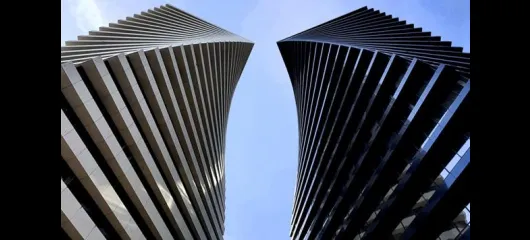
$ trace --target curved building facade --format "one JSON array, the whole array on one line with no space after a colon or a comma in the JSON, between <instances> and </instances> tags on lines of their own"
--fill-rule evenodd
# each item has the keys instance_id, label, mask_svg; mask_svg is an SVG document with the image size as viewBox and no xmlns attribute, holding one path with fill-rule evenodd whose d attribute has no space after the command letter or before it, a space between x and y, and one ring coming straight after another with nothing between
<instances>
[{"instance_id":1,"label":"curved building facade","mask_svg":"<svg viewBox=\"0 0 530 240\"><path fill-rule=\"evenodd\" d=\"M357 10L277 42L290 77L295 96L299 122L299 161L290 234L292 239L464 239L469 238L469 178L470 60L470 54L411 24L379 11L365 7Z\"/></svg>"},{"instance_id":2,"label":"curved building facade","mask_svg":"<svg viewBox=\"0 0 530 240\"><path fill-rule=\"evenodd\" d=\"M66 44L61 49L61 227L64 239L223 239L225 211L224 151L228 114L233 93L253 46L252 42L182 11L170 5L164 5L110 24Z\"/></svg>"}]
</instances>

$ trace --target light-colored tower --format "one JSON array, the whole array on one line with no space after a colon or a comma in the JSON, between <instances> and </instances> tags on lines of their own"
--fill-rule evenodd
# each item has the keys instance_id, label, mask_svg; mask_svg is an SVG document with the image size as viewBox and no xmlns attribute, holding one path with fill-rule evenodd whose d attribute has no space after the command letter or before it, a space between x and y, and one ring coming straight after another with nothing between
<instances>
[{"instance_id":1,"label":"light-colored tower","mask_svg":"<svg viewBox=\"0 0 530 240\"><path fill-rule=\"evenodd\" d=\"M224 150L228 114L234 90L253 46L252 42L182 11L170 5L165 5L110 24L66 44L61 49L61 225L64 236L73 239L222 239L224 231L225 205Z\"/></svg>"}]
</instances>

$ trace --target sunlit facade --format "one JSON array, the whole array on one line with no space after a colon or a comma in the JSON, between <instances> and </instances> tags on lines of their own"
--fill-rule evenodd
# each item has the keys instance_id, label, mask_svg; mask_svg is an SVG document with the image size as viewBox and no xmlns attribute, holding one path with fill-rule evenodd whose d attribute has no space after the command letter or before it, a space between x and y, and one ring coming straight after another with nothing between
<instances>
[{"instance_id":1,"label":"sunlit facade","mask_svg":"<svg viewBox=\"0 0 530 240\"><path fill-rule=\"evenodd\" d=\"M470 209L469 173L470 143L470 54L420 28L385 13L364 7L277 42L291 80L298 112L299 138L299 161L290 232L291 239L420 239L469 239Z\"/></svg>"},{"instance_id":2,"label":"sunlit facade","mask_svg":"<svg viewBox=\"0 0 530 240\"><path fill-rule=\"evenodd\" d=\"M225 212L225 184L224 155L227 120L233 93L253 46L252 42L182 11L170 5L164 5L102 27L61 47L61 221L62 238L70 239L223 239Z\"/></svg>"}]
</instances>

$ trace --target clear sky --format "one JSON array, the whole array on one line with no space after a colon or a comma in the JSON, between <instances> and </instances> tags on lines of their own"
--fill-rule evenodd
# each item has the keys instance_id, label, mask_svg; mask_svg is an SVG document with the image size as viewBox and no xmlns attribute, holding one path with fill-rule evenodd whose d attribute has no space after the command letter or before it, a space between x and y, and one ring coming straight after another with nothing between
<instances>
[{"instance_id":1,"label":"clear sky","mask_svg":"<svg viewBox=\"0 0 530 240\"><path fill-rule=\"evenodd\" d=\"M250 40L256 43L236 89L229 115L226 156L226 223L225 240L274 240L289 239L290 218L294 192L297 166L298 139L297 120L294 98L288 75L276 45L276 41L364 6L378 9L429 31L445 40L453 41L453 45L463 47L466 52L470 52L469 35L469 0L447 0L443 1L423 0L355 0L177 0L173 1L155 0L61 0L61 45L67 40L71 40L99 27L153 7L169 3L185 11Z\"/></svg>"}]
</instances>

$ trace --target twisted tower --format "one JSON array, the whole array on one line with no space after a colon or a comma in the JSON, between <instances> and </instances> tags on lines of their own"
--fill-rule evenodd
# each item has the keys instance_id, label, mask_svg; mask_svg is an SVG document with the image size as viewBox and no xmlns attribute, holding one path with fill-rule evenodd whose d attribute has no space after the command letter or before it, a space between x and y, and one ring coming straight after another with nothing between
<instances>
[{"instance_id":1,"label":"twisted tower","mask_svg":"<svg viewBox=\"0 0 530 240\"><path fill-rule=\"evenodd\" d=\"M64 237L72 239L223 239L225 207L224 150L228 113L233 92L253 46L252 42L182 11L170 5L165 5L110 24L66 44L61 50L61 226Z\"/></svg>"},{"instance_id":2,"label":"twisted tower","mask_svg":"<svg viewBox=\"0 0 530 240\"><path fill-rule=\"evenodd\" d=\"M469 163L470 73L469 68L470 54L446 41L396 18L376 10L365 7L282 40L278 44L292 83L298 112L300 143L298 172L291 226L291 239L435 239L440 236L444 239L469 236L469 219L465 217L469 210Z\"/></svg>"}]
</instances>

